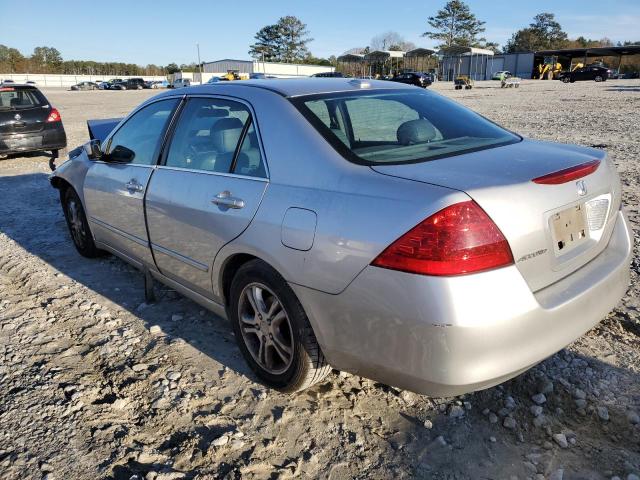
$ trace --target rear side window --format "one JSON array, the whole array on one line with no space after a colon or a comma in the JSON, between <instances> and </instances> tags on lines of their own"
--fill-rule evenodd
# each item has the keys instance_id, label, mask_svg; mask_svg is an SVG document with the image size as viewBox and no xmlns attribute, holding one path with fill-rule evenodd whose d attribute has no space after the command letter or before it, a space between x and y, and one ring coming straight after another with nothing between
<instances>
[{"instance_id":1,"label":"rear side window","mask_svg":"<svg viewBox=\"0 0 640 480\"><path fill-rule=\"evenodd\" d=\"M167 154L166 166L222 173L236 173L249 176L265 177L265 169L258 143L257 134L253 125L250 112L244 104L228 100L205 98L191 98L182 112Z\"/></svg>"},{"instance_id":2,"label":"rear side window","mask_svg":"<svg viewBox=\"0 0 640 480\"><path fill-rule=\"evenodd\" d=\"M6 110L9 109L14 110L37 107L46 105L46 100L42 94L36 89L30 88L8 87L0 87L0 109Z\"/></svg>"},{"instance_id":3,"label":"rear side window","mask_svg":"<svg viewBox=\"0 0 640 480\"><path fill-rule=\"evenodd\" d=\"M520 141L520 137L500 127L461 105L431 92L398 90L394 91L371 91L324 94L294 98L290 100L335 149L350 161L367 165L410 163L435 159L508 144Z\"/></svg>"}]
</instances>

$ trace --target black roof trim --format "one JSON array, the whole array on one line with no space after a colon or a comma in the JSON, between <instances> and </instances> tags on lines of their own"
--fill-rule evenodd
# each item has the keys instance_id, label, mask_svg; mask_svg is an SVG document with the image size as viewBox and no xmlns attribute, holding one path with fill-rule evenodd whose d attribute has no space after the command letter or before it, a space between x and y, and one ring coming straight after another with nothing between
<instances>
[{"instance_id":1,"label":"black roof trim","mask_svg":"<svg viewBox=\"0 0 640 480\"><path fill-rule=\"evenodd\" d=\"M631 55L640 54L640 45L629 45L625 46L599 47L566 49L547 50L535 51L536 55L552 56L583 57L608 56Z\"/></svg>"}]
</instances>

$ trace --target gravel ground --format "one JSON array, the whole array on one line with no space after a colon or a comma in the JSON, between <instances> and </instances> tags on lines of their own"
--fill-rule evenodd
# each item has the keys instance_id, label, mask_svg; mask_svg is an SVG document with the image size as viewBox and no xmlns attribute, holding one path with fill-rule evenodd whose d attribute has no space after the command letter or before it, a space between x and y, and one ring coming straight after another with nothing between
<instances>
[{"instance_id":1,"label":"gravel ground","mask_svg":"<svg viewBox=\"0 0 640 480\"><path fill-rule=\"evenodd\" d=\"M428 398L337 371L315 389L291 397L266 389L251 376L241 357L228 324L168 288L161 291L158 303L145 305L141 275L113 256L91 261L76 254L65 226L57 194L47 183L47 158L41 155L0 160L0 479L66 479L285 478L582 479L638 480L640 473L640 263L638 259L640 172L640 81L622 80L603 83L524 82L520 89L499 89L494 82L483 82L470 91L454 91L450 83L432 87L507 127L534 138L606 148L618 166L624 185L624 199L636 236L631 288L619 307L598 326L570 346L524 374L500 386L455 398ZM86 119L121 116L155 91L79 92L46 89L45 93L62 114L71 148L87 140Z\"/></svg>"}]
</instances>

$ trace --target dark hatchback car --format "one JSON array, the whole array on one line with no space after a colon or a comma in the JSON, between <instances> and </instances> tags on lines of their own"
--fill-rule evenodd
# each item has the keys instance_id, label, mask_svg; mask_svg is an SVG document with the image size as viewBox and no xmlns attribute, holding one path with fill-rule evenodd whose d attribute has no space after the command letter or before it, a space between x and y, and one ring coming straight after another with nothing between
<instances>
[{"instance_id":1,"label":"dark hatchback car","mask_svg":"<svg viewBox=\"0 0 640 480\"><path fill-rule=\"evenodd\" d=\"M584 81L589 80L599 82L606 81L609 75L609 71L607 68L598 66L586 66L570 72L561 72L557 78L566 83L572 83L576 81Z\"/></svg>"},{"instance_id":2,"label":"dark hatchback car","mask_svg":"<svg viewBox=\"0 0 640 480\"><path fill-rule=\"evenodd\" d=\"M398 75L389 80L396 82L403 83L425 88L431 85L432 81L430 76L419 72L406 72Z\"/></svg>"},{"instance_id":3,"label":"dark hatchback car","mask_svg":"<svg viewBox=\"0 0 640 480\"><path fill-rule=\"evenodd\" d=\"M57 158L58 150L66 147L66 134L58 110L52 106L46 98L36 87L29 85L0 85L0 158L20 152L51 151L53 156Z\"/></svg>"}]
</instances>

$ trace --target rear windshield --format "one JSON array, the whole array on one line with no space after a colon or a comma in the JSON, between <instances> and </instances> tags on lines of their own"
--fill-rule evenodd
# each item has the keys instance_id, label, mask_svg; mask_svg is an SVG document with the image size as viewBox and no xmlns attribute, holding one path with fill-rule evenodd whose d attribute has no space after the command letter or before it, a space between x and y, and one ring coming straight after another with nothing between
<instances>
[{"instance_id":1,"label":"rear windshield","mask_svg":"<svg viewBox=\"0 0 640 480\"><path fill-rule=\"evenodd\" d=\"M348 92L298 97L291 100L316 129L348 160L369 165L411 163L446 157L518 142L521 138L468 109L437 94L417 89L416 90Z\"/></svg>"},{"instance_id":2,"label":"rear windshield","mask_svg":"<svg viewBox=\"0 0 640 480\"><path fill-rule=\"evenodd\" d=\"M46 101L44 97L37 89L26 87L0 87L0 110L16 110L42 106L46 104Z\"/></svg>"}]
</instances>

